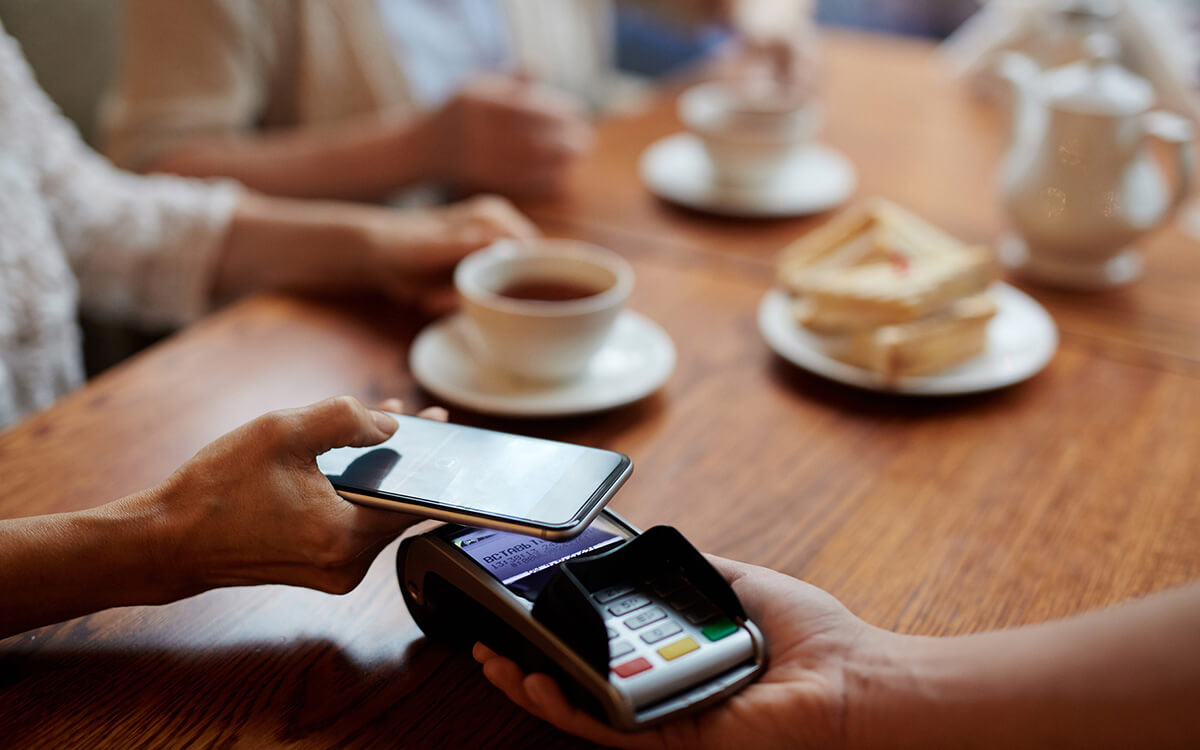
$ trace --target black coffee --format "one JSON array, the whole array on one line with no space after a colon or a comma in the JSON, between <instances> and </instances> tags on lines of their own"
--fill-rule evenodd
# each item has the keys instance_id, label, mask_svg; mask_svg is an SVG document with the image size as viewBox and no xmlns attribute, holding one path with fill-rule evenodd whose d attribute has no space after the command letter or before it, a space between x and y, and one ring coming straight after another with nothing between
<instances>
[{"instance_id":1,"label":"black coffee","mask_svg":"<svg viewBox=\"0 0 1200 750\"><path fill-rule=\"evenodd\" d=\"M553 279L519 279L510 282L498 291L497 295L517 300L553 302L577 300L599 294L605 290L575 282Z\"/></svg>"}]
</instances>

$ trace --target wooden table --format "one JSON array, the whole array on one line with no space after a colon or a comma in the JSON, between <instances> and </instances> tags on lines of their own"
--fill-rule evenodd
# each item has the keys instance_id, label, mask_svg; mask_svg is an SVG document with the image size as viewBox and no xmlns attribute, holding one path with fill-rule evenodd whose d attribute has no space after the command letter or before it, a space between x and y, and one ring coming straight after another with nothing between
<instances>
[{"instance_id":1,"label":"wooden table","mask_svg":"<svg viewBox=\"0 0 1200 750\"><path fill-rule=\"evenodd\" d=\"M633 406L593 417L533 422L491 420L452 410L452 419L613 448L635 457L635 476L612 505L640 525L675 524L702 549L779 569L825 587L872 623L909 632L951 634L1032 622L1104 605L1200 575L1200 253L1173 228L1145 243L1150 263L1145 279L1127 290L1082 296L1032 289L1061 325L1062 347L1048 369L1025 384L989 395L950 399L903 399L845 389L799 372L773 355L756 332L755 307L772 280L773 253L825 217L763 223L719 220L672 208L648 196L636 178L635 157L650 142L679 128L668 98L641 113L610 120L568 197L526 207L548 233L599 241L628 255L639 275L631 306L662 323L678 344L679 368L659 394ZM0 642L0 744L23 746L293 745L297 746L575 744L511 706L483 680L470 657L424 641L402 605L388 548L359 589L342 598L279 586L215 591L167 607L114 609ZM259 296L228 308L118 368L0 436L0 515L7 517L91 507L158 481L210 439L260 413L346 391L370 402L390 394L427 404L406 370L406 351L420 325L383 305ZM1001 228L991 180L1005 132L993 113L966 98L924 43L838 35L827 43L827 140L856 161L864 193L890 196L970 240L989 241Z\"/></svg>"}]
</instances>

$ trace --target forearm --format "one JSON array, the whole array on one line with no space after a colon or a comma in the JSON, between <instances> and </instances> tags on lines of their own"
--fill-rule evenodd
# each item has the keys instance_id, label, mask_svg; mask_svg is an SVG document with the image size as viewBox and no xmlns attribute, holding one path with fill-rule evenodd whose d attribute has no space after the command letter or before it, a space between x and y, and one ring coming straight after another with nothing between
<instances>
[{"instance_id":1,"label":"forearm","mask_svg":"<svg viewBox=\"0 0 1200 750\"><path fill-rule=\"evenodd\" d=\"M1194 585L1107 610L1040 625L956 638L919 638L889 635L870 663L850 670L850 746L1085 747L1184 746L1194 742L1200 730L1200 586Z\"/></svg>"},{"instance_id":2,"label":"forearm","mask_svg":"<svg viewBox=\"0 0 1200 750\"><path fill-rule=\"evenodd\" d=\"M383 209L350 204L318 201L299 201L247 193L240 201L225 239L216 268L213 295L219 301L259 290L336 291L363 287L369 283L372 240L369 228Z\"/></svg>"},{"instance_id":3,"label":"forearm","mask_svg":"<svg viewBox=\"0 0 1200 750\"><path fill-rule=\"evenodd\" d=\"M0 612L0 637L110 607L162 603L186 594L173 582L163 549L165 520L153 510L152 491L91 510L0 521L0 595L4 596Z\"/></svg>"},{"instance_id":4,"label":"forearm","mask_svg":"<svg viewBox=\"0 0 1200 750\"><path fill-rule=\"evenodd\" d=\"M293 200L248 193L242 195L212 266L211 298L219 302L247 293L265 290L334 292L377 290L408 304L434 299L449 286L451 268L464 256L501 238L537 236L537 229L507 203L494 197L478 197L449 207L399 210L349 203Z\"/></svg>"},{"instance_id":5,"label":"forearm","mask_svg":"<svg viewBox=\"0 0 1200 750\"><path fill-rule=\"evenodd\" d=\"M150 165L153 170L193 177L230 177L257 191L282 197L364 200L379 199L404 186L438 177L434 126L429 116L421 115L400 122L388 117L367 117L328 126L308 126L284 132L255 134L180 144Z\"/></svg>"}]
</instances>

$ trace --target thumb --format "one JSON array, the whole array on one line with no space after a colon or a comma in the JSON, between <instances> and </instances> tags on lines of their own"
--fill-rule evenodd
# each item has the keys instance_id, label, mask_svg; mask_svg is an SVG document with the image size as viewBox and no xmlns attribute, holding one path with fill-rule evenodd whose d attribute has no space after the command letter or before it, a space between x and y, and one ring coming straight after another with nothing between
<instances>
[{"instance_id":1,"label":"thumb","mask_svg":"<svg viewBox=\"0 0 1200 750\"><path fill-rule=\"evenodd\" d=\"M382 412L369 410L355 398L348 396L337 396L309 406L293 410L284 416L292 422L293 445L297 453L305 458L312 458L331 449L345 446L360 447L378 444L392 435L398 427L396 420Z\"/></svg>"}]
</instances>

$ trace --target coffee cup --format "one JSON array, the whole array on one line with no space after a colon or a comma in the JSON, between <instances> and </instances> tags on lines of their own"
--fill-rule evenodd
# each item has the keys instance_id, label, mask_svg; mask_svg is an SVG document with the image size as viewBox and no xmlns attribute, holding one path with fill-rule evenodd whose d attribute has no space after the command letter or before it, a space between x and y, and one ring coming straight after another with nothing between
<instances>
[{"instance_id":1,"label":"coffee cup","mask_svg":"<svg viewBox=\"0 0 1200 750\"><path fill-rule=\"evenodd\" d=\"M608 338L616 318L632 290L634 274L630 265L619 255L605 248L574 240L542 238L522 241L502 240L465 258L456 268L454 278L468 324L470 345L480 359L512 374L538 381L561 381L580 377Z\"/></svg>"},{"instance_id":2,"label":"coffee cup","mask_svg":"<svg viewBox=\"0 0 1200 750\"><path fill-rule=\"evenodd\" d=\"M682 94L678 103L678 113L685 126L699 138L713 166L716 183L730 187L756 187L769 182L780 173L781 167L813 139L820 128L821 114L819 104L810 97L790 92L768 84L760 86L714 81L692 86Z\"/></svg>"}]
</instances>

